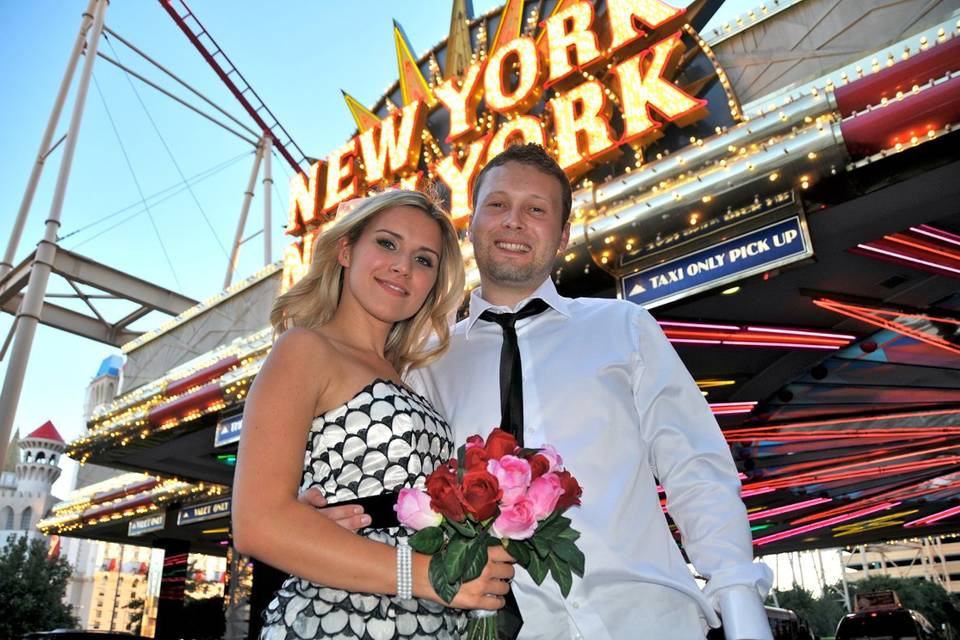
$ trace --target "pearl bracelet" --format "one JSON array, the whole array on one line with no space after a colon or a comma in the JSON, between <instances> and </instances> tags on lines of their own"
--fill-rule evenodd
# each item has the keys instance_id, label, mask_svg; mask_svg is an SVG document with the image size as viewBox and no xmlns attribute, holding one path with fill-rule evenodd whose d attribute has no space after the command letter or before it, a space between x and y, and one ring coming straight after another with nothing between
<instances>
[{"instance_id":1,"label":"pearl bracelet","mask_svg":"<svg viewBox=\"0 0 960 640\"><path fill-rule=\"evenodd\" d=\"M396 577L397 579L397 597L401 599L411 599L413 595L412 559L411 550L405 539L398 542L396 547L397 551Z\"/></svg>"}]
</instances>

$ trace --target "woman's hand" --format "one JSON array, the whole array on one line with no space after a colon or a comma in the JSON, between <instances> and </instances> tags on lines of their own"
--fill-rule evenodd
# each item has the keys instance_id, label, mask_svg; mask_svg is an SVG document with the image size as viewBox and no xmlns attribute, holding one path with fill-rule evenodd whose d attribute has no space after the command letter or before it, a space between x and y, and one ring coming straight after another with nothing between
<instances>
[{"instance_id":1,"label":"woman's hand","mask_svg":"<svg viewBox=\"0 0 960 640\"><path fill-rule=\"evenodd\" d=\"M314 487L298 495L298 500L315 508L319 514L335 522L343 528L354 531L370 525L371 519L359 505L327 506L327 501L320 490Z\"/></svg>"},{"instance_id":2,"label":"woman's hand","mask_svg":"<svg viewBox=\"0 0 960 640\"><path fill-rule=\"evenodd\" d=\"M462 585L451 603L447 603L439 597L427 581L421 596L453 608L498 610L504 606L504 597L509 590L510 583L515 573L514 566L515 560L501 545L488 547L488 561L480 576ZM421 572L414 572L426 577L430 556L416 554L414 562L422 563Z\"/></svg>"}]
</instances>

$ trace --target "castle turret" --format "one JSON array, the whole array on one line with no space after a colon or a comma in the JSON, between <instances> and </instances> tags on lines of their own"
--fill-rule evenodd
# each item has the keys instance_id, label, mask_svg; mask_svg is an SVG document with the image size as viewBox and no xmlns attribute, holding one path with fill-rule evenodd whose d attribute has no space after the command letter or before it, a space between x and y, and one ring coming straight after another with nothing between
<instances>
[{"instance_id":1,"label":"castle turret","mask_svg":"<svg viewBox=\"0 0 960 640\"><path fill-rule=\"evenodd\" d=\"M19 441L19 446L22 451L20 462L16 466L17 487L20 493L26 496L35 497L49 495L53 484L60 474L59 460L66 448L66 444L52 422L48 421ZM38 518L43 515L38 513Z\"/></svg>"}]
</instances>

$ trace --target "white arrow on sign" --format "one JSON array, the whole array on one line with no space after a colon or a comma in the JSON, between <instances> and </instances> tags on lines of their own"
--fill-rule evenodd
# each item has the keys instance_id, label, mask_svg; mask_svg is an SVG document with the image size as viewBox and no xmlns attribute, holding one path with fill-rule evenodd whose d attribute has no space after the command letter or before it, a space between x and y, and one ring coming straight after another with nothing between
<instances>
[{"instance_id":1,"label":"white arrow on sign","mask_svg":"<svg viewBox=\"0 0 960 640\"><path fill-rule=\"evenodd\" d=\"M632 296L644 293L647 291L640 283L636 283L631 290L628 295Z\"/></svg>"}]
</instances>

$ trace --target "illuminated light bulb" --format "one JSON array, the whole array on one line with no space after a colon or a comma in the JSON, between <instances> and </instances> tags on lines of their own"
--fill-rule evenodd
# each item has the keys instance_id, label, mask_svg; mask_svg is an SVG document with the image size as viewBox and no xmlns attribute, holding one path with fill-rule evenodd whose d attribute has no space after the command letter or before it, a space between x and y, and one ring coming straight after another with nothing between
<instances>
[{"instance_id":1,"label":"illuminated light bulb","mask_svg":"<svg viewBox=\"0 0 960 640\"><path fill-rule=\"evenodd\" d=\"M807 154L807 158L811 160L813 160L817 158L817 154L814 152L812 151Z\"/></svg>"},{"instance_id":2,"label":"illuminated light bulb","mask_svg":"<svg viewBox=\"0 0 960 640\"><path fill-rule=\"evenodd\" d=\"M546 139L542 123L536 116L526 115L513 118L507 123L500 127L491 139L486 154L488 160L505 150L510 144L515 143L523 144L528 143L535 143L545 146Z\"/></svg>"},{"instance_id":3,"label":"illuminated light bulb","mask_svg":"<svg viewBox=\"0 0 960 640\"><path fill-rule=\"evenodd\" d=\"M490 111L505 112L512 110L526 111L540 98L541 88L539 80L541 73L539 58L534 40L529 37L519 37L501 46L488 60L484 74L484 100ZM511 90L504 83L504 64L511 55L519 59L519 70L516 87Z\"/></svg>"},{"instance_id":4,"label":"illuminated light bulb","mask_svg":"<svg viewBox=\"0 0 960 640\"><path fill-rule=\"evenodd\" d=\"M652 119L650 112L655 111L665 119L680 126L699 117L706 106L706 101L693 98L665 78L670 62L680 47L680 35L676 34L663 40L652 47L624 61L612 70L619 86L624 120L624 139L629 141L659 136L660 123Z\"/></svg>"},{"instance_id":5,"label":"illuminated light bulb","mask_svg":"<svg viewBox=\"0 0 960 640\"><path fill-rule=\"evenodd\" d=\"M608 236L604 239L604 243L608 245L613 243L614 242L616 237L612 235Z\"/></svg>"},{"instance_id":6,"label":"illuminated light bulb","mask_svg":"<svg viewBox=\"0 0 960 640\"><path fill-rule=\"evenodd\" d=\"M609 123L610 108L602 93L602 87L598 81L588 81L561 95L548 101L548 108L553 117L558 163L564 170L574 174L587 168L587 164L591 158L615 149L619 144ZM578 139L580 132L585 136L585 148L581 149Z\"/></svg>"},{"instance_id":7,"label":"illuminated light bulb","mask_svg":"<svg viewBox=\"0 0 960 640\"><path fill-rule=\"evenodd\" d=\"M474 180L481 167L480 162L484 154L486 144L486 140L480 139L469 144L465 160L459 165L452 154L443 158L434 165L434 171L451 190L451 199L450 214L454 221L459 221L468 217L470 213L470 206L471 188Z\"/></svg>"},{"instance_id":8,"label":"illuminated light bulb","mask_svg":"<svg viewBox=\"0 0 960 640\"><path fill-rule=\"evenodd\" d=\"M575 254L571 253L567 253L564 258L566 262L570 262L575 259Z\"/></svg>"},{"instance_id":9,"label":"illuminated light bulb","mask_svg":"<svg viewBox=\"0 0 960 640\"><path fill-rule=\"evenodd\" d=\"M741 290L741 286L735 286L728 288L721 291L721 295L732 295L737 293Z\"/></svg>"},{"instance_id":10,"label":"illuminated light bulb","mask_svg":"<svg viewBox=\"0 0 960 640\"><path fill-rule=\"evenodd\" d=\"M900 151L902 150L902 144L898 142L898 143L895 144L895 150L899 152Z\"/></svg>"},{"instance_id":11,"label":"illuminated light bulb","mask_svg":"<svg viewBox=\"0 0 960 640\"><path fill-rule=\"evenodd\" d=\"M801 188L805 190L806 189L808 189L810 183L806 180L802 180L801 183Z\"/></svg>"},{"instance_id":12,"label":"illuminated light bulb","mask_svg":"<svg viewBox=\"0 0 960 640\"><path fill-rule=\"evenodd\" d=\"M935 132L933 129L929 129L927 133L927 137L931 139L935 136Z\"/></svg>"},{"instance_id":13,"label":"illuminated light bulb","mask_svg":"<svg viewBox=\"0 0 960 640\"><path fill-rule=\"evenodd\" d=\"M483 94L478 90L482 65L476 63L469 66L464 75L462 83L458 82L453 78L449 78L435 88L434 95L447 109L450 115L450 127L448 140L455 141L475 129L477 114L476 110Z\"/></svg>"},{"instance_id":14,"label":"illuminated light bulb","mask_svg":"<svg viewBox=\"0 0 960 640\"><path fill-rule=\"evenodd\" d=\"M770 181L774 181L778 180L780 176L778 172L774 172L770 174L769 179Z\"/></svg>"},{"instance_id":15,"label":"illuminated light bulb","mask_svg":"<svg viewBox=\"0 0 960 640\"><path fill-rule=\"evenodd\" d=\"M341 202L357 196L359 192L359 184L358 175L355 170L355 163L358 151L358 139L355 137L331 153L327 158L327 171L325 195L322 210L325 214L333 212Z\"/></svg>"},{"instance_id":16,"label":"illuminated light bulb","mask_svg":"<svg viewBox=\"0 0 960 640\"><path fill-rule=\"evenodd\" d=\"M703 203L708 203L712 201L712 196L708 195L706 195L702 197L701 200Z\"/></svg>"},{"instance_id":17,"label":"illuminated light bulb","mask_svg":"<svg viewBox=\"0 0 960 640\"><path fill-rule=\"evenodd\" d=\"M697 224L699 220L699 218L698 214L692 214L689 219L689 224L692 226Z\"/></svg>"}]
</instances>

